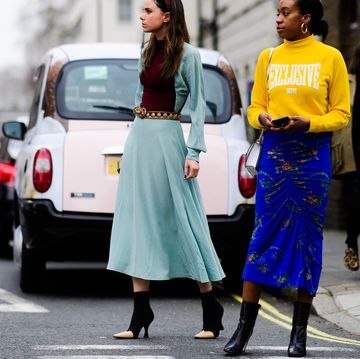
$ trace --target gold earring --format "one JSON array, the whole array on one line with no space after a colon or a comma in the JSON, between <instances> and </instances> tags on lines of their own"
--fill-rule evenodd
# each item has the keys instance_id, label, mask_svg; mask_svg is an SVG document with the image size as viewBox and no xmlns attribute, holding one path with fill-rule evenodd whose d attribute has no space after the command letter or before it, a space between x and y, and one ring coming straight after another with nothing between
<instances>
[{"instance_id":1,"label":"gold earring","mask_svg":"<svg viewBox=\"0 0 360 359\"><path fill-rule=\"evenodd\" d=\"M303 34L306 34L308 31L308 26L304 23L302 23L301 26L301 30Z\"/></svg>"}]
</instances>

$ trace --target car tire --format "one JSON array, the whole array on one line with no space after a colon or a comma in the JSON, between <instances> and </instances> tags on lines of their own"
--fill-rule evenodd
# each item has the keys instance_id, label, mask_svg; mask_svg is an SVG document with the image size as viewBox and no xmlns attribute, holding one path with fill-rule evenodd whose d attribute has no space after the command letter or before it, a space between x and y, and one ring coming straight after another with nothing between
<instances>
[{"instance_id":1,"label":"car tire","mask_svg":"<svg viewBox=\"0 0 360 359\"><path fill-rule=\"evenodd\" d=\"M5 239L2 234L4 233L2 230L1 226L0 228L0 258L10 259L12 255L12 249L10 245L9 244L9 238L5 237Z\"/></svg>"},{"instance_id":2,"label":"car tire","mask_svg":"<svg viewBox=\"0 0 360 359\"><path fill-rule=\"evenodd\" d=\"M5 212L1 211L0 216L0 258L5 258L7 259L11 258L12 254L12 249L9 243L12 237L12 224L13 220L11 215L7 209Z\"/></svg>"},{"instance_id":3,"label":"car tire","mask_svg":"<svg viewBox=\"0 0 360 359\"><path fill-rule=\"evenodd\" d=\"M20 287L22 291L28 293L37 292L41 290L44 285L46 265L45 260L40 251L33 249L28 249L23 243L22 248L20 270Z\"/></svg>"}]
</instances>

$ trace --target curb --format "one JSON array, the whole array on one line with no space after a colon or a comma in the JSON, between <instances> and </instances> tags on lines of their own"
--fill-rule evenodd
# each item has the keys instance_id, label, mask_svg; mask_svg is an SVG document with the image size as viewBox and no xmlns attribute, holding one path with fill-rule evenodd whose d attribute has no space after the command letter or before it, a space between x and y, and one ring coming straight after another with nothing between
<instances>
[{"instance_id":1,"label":"curb","mask_svg":"<svg viewBox=\"0 0 360 359\"><path fill-rule=\"evenodd\" d=\"M313 307L315 314L337 325L343 329L355 335L360 335L360 289L359 285L351 284L344 284L339 286L327 287L328 288L319 287L317 294L313 302Z\"/></svg>"}]
</instances>

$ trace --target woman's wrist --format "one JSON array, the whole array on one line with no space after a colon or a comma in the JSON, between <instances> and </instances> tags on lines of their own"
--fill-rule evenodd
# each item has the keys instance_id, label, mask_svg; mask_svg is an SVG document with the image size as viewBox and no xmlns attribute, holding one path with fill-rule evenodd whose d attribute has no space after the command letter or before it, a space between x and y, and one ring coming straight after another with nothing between
<instances>
[{"instance_id":1,"label":"woman's wrist","mask_svg":"<svg viewBox=\"0 0 360 359\"><path fill-rule=\"evenodd\" d=\"M266 127L264 123L262 121L262 117L263 116L259 115L258 120L259 123L262 128L265 128Z\"/></svg>"}]
</instances>

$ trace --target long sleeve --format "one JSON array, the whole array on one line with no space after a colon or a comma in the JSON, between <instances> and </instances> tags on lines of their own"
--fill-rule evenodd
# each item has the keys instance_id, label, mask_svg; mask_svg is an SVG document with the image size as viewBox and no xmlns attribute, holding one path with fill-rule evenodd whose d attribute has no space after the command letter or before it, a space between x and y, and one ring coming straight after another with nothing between
<instances>
[{"instance_id":1,"label":"long sleeve","mask_svg":"<svg viewBox=\"0 0 360 359\"><path fill-rule=\"evenodd\" d=\"M188 159L199 161L199 155L201 151L206 152L206 148L205 144L204 135L205 110L206 106L205 102L204 85L202 64L199 52L193 48L191 48L192 50L185 53L183 59L184 63L181 69L182 75L185 81L190 94L190 105L191 127L187 143L188 153L186 157Z\"/></svg>"},{"instance_id":2,"label":"long sleeve","mask_svg":"<svg viewBox=\"0 0 360 359\"><path fill-rule=\"evenodd\" d=\"M142 58L141 56L138 62L138 70L139 74L138 79L138 83L135 98L135 106L139 106L141 104L143 91L143 86L141 83L140 78L140 74L142 70Z\"/></svg>"},{"instance_id":3,"label":"long sleeve","mask_svg":"<svg viewBox=\"0 0 360 359\"><path fill-rule=\"evenodd\" d=\"M252 93L251 104L248 109L248 118L250 125L258 129L262 127L259 121L259 114L264 113L269 113L273 119L288 116L302 116L310 120L310 126L308 132L331 132L346 126L350 115L350 100L348 76L346 66L341 54L337 49L317 41L312 35L307 38L295 41L287 41L275 48L269 64L269 49L265 50L260 54L256 68L254 80L254 87Z\"/></svg>"},{"instance_id":4,"label":"long sleeve","mask_svg":"<svg viewBox=\"0 0 360 359\"><path fill-rule=\"evenodd\" d=\"M263 128L259 121L259 114L268 112L268 93L266 75L266 71L268 64L269 60L269 56L271 49L268 49L263 51L260 55L256 66L254 78L254 84L251 97L251 104L248 108L248 120L251 126L257 129Z\"/></svg>"},{"instance_id":5,"label":"long sleeve","mask_svg":"<svg viewBox=\"0 0 360 359\"><path fill-rule=\"evenodd\" d=\"M309 132L322 132L335 131L346 126L349 120L350 114L350 92L348 76L346 65L340 52L336 52L337 55L333 58L332 72L333 74L329 81L329 111L324 115L312 116L310 119L310 125Z\"/></svg>"}]
</instances>

